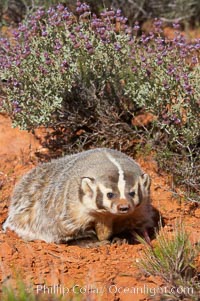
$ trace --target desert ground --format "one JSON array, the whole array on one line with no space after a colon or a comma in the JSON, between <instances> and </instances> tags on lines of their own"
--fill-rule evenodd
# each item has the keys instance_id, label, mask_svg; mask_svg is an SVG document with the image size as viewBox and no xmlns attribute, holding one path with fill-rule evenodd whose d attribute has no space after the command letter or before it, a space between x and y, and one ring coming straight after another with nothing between
<instances>
[{"instance_id":1,"label":"desert ground","mask_svg":"<svg viewBox=\"0 0 200 301\"><path fill-rule=\"evenodd\" d=\"M140 243L130 245L126 244L120 245L114 244L90 248L86 248L78 246L68 246L64 244L49 244L42 241L25 242L9 229L6 233L0 232L0 277L1 287L9 285L15 286L17 279L22 279L28 289L32 287L37 294L43 294L47 295L51 293L68 297L80 298L90 300L119 300L126 301L130 300L141 301L149 300L150 296L158 294L166 285L161 278L147 275L136 266L141 257L145 246ZM41 140L34 135L26 131L22 131L11 127L11 120L5 115L0 113L0 222L1 226L7 216L10 200L14 186L21 176L40 162L40 154L45 154L49 161L48 150L41 145ZM143 170L149 174L152 180L151 193L153 206L159 211L163 218L165 231L169 232L173 230L174 223L177 218L181 219L190 235L191 240L194 245L200 238L200 205L194 202L189 202L173 193L171 185L171 176L158 169L156 162L152 156L134 158L141 164ZM42 138L45 134L45 129L40 129L36 136ZM200 256L196 263L200 271ZM152 239L152 245L156 244L156 239Z\"/></svg>"}]
</instances>

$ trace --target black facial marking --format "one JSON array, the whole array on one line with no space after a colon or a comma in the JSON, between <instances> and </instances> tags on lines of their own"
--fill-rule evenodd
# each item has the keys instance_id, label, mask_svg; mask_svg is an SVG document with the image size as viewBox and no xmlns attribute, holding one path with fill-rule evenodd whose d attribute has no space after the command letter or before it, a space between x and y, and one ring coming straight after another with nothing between
<instances>
[{"instance_id":1,"label":"black facial marking","mask_svg":"<svg viewBox=\"0 0 200 301\"><path fill-rule=\"evenodd\" d=\"M127 187L132 187L133 185L134 182L135 184L135 178L134 173L130 173L129 171L125 171L124 174L124 179L126 183Z\"/></svg>"},{"instance_id":2,"label":"black facial marking","mask_svg":"<svg viewBox=\"0 0 200 301\"><path fill-rule=\"evenodd\" d=\"M119 175L117 170L116 172L111 175L108 175L109 184L110 182L113 183L118 183Z\"/></svg>"},{"instance_id":3,"label":"black facial marking","mask_svg":"<svg viewBox=\"0 0 200 301\"><path fill-rule=\"evenodd\" d=\"M138 191L139 203L143 202L142 201L143 196L142 191L141 184L139 181L138 186Z\"/></svg>"},{"instance_id":4,"label":"black facial marking","mask_svg":"<svg viewBox=\"0 0 200 301\"><path fill-rule=\"evenodd\" d=\"M104 184L105 186L110 188L111 189L113 194L115 194L111 197L110 198L107 194L108 199L113 199L114 196L115 198L115 196L120 194L120 192L117 185L119 180L119 175L117 170L115 173L114 171L112 175L108 175L108 182L104 182Z\"/></svg>"},{"instance_id":5,"label":"black facial marking","mask_svg":"<svg viewBox=\"0 0 200 301\"><path fill-rule=\"evenodd\" d=\"M80 186L78 191L79 195L79 199L81 202L82 204L83 199L83 195L84 195L82 190Z\"/></svg>"},{"instance_id":6,"label":"black facial marking","mask_svg":"<svg viewBox=\"0 0 200 301\"><path fill-rule=\"evenodd\" d=\"M103 205L103 195L99 188L97 186L97 190L96 203L98 209L105 209L105 207Z\"/></svg>"}]
</instances>

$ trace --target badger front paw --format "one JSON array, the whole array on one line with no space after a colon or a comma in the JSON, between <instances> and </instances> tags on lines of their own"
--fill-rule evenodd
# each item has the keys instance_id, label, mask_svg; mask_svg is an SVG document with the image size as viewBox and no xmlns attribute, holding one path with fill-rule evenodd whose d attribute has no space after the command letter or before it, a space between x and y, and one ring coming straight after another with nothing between
<instances>
[{"instance_id":1,"label":"badger front paw","mask_svg":"<svg viewBox=\"0 0 200 301\"><path fill-rule=\"evenodd\" d=\"M109 224L104 223L100 222L97 222L95 226L95 230L97 237L99 241L105 241L109 240L112 234L112 226Z\"/></svg>"}]
</instances>

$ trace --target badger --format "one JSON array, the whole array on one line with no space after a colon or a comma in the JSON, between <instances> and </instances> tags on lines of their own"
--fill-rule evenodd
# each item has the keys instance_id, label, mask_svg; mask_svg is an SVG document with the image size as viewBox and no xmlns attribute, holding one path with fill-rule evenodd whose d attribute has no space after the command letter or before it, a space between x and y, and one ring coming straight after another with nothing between
<instances>
[{"instance_id":1,"label":"badger","mask_svg":"<svg viewBox=\"0 0 200 301\"><path fill-rule=\"evenodd\" d=\"M119 151L107 148L97 148L71 155L67 155L59 159L55 159L48 163L44 163L39 165L24 175L15 188L11 200L8 216L3 226L4 232L8 228L14 231L21 237L26 240L42 240L48 243L67 243L71 241L87 238L95 239L98 241L108 241L124 232L133 233L138 230L141 233L149 240L147 229L153 227L153 212L150 197L150 177L142 171L138 163L125 154Z\"/></svg>"}]
</instances>

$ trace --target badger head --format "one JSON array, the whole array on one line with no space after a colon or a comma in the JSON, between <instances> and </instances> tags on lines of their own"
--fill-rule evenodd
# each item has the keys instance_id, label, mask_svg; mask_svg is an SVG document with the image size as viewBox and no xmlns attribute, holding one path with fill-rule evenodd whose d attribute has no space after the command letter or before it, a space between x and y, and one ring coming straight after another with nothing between
<instances>
[{"instance_id":1,"label":"badger head","mask_svg":"<svg viewBox=\"0 0 200 301\"><path fill-rule=\"evenodd\" d=\"M81 200L84 206L90 211L94 213L108 213L116 215L123 215L130 214L144 202L148 202L149 198L150 184L150 180L149 176L145 173L137 176L133 173L117 173L109 172L103 176L99 178L89 177L83 177L81 180Z\"/></svg>"}]
</instances>

